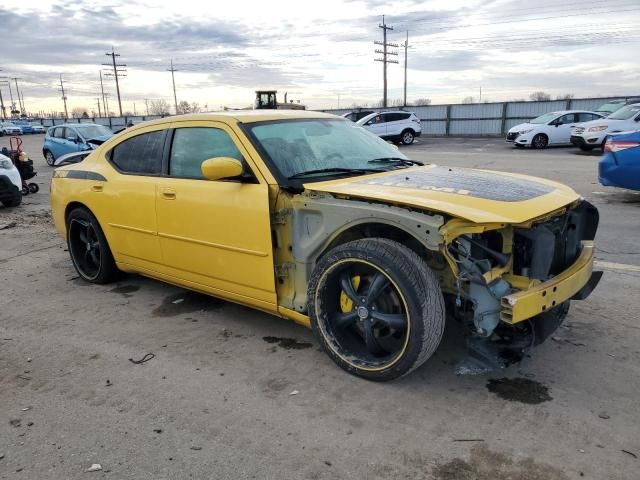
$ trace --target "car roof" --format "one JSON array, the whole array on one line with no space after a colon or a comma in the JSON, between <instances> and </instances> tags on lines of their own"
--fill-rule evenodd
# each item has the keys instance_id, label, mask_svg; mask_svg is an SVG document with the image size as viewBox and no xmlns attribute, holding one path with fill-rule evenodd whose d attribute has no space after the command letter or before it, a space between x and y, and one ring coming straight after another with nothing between
<instances>
[{"instance_id":1,"label":"car roof","mask_svg":"<svg viewBox=\"0 0 640 480\"><path fill-rule=\"evenodd\" d=\"M164 124L175 122L190 121L224 121L234 120L240 123L253 123L267 121L305 119L316 119L321 118L346 120L339 116L316 111L296 110L233 110L221 112L187 114L183 115L169 116L163 118L142 122L126 130L131 130L144 127L149 125Z\"/></svg>"}]
</instances>

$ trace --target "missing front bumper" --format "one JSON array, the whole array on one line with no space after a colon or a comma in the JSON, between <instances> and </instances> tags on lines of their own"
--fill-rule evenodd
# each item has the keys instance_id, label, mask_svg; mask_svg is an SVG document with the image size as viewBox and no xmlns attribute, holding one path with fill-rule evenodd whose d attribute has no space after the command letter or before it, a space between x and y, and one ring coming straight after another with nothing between
<instances>
[{"instance_id":1,"label":"missing front bumper","mask_svg":"<svg viewBox=\"0 0 640 480\"><path fill-rule=\"evenodd\" d=\"M594 246L592 241L583 241L581 251L575 262L567 269L550 280L536 285L529 289L502 297L501 304L500 319L505 322L513 324L523 321L545 312L573 298L582 299L589 295L601 277L601 272L593 272L594 254Z\"/></svg>"}]
</instances>

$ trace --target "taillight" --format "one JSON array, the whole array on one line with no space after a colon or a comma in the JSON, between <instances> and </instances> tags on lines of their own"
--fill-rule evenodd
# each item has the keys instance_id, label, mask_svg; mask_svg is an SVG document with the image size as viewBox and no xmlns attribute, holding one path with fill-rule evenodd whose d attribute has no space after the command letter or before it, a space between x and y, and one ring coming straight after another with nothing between
<instances>
[{"instance_id":1,"label":"taillight","mask_svg":"<svg viewBox=\"0 0 640 480\"><path fill-rule=\"evenodd\" d=\"M604 152L618 152L630 148L634 148L640 146L640 142L618 141L608 140L605 144Z\"/></svg>"},{"instance_id":2,"label":"taillight","mask_svg":"<svg viewBox=\"0 0 640 480\"><path fill-rule=\"evenodd\" d=\"M420 118L416 118L418 117L414 118L411 120L417 123L420 124L421 122Z\"/></svg>"}]
</instances>

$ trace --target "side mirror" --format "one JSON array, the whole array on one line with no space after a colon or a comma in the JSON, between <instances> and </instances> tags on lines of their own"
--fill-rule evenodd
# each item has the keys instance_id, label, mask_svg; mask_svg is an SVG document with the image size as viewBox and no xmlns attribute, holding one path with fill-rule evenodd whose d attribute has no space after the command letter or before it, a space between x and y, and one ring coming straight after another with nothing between
<instances>
[{"instance_id":1,"label":"side mirror","mask_svg":"<svg viewBox=\"0 0 640 480\"><path fill-rule=\"evenodd\" d=\"M241 162L235 158L227 157L216 157L205 160L201 165L201 171L204 177L208 180L216 180L241 176L243 172L243 167Z\"/></svg>"}]
</instances>

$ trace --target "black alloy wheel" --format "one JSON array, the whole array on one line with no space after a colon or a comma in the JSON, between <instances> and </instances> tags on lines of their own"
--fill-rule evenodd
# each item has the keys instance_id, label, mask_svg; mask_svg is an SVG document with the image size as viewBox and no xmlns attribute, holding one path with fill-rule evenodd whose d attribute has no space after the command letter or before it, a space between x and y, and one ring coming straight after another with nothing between
<instances>
[{"instance_id":1,"label":"black alloy wheel","mask_svg":"<svg viewBox=\"0 0 640 480\"><path fill-rule=\"evenodd\" d=\"M117 269L105 237L95 217L87 210L83 208L76 208L67 217L67 237L68 249L73 263L79 275L88 282L101 284L107 283L115 278Z\"/></svg>"},{"instance_id":2,"label":"black alloy wheel","mask_svg":"<svg viewBox=\"0 0 640 480\"><path fill-rule=\"evenodd\" d=\"M542 134L537 134L532 140L531 145L536 149L543 149L547 147L548 145L548 138L546 135Z\"/></svg>"},{"instance_id":3,"label":"black alloy wheel","mask_svg":"<svg viewBox=\"0 0 640 480\"><path fill-rule=\"evenodd\" d=\"M432 355L440 342L444 328L444 304L437 278L417 254L400 243L385 239L376 238L353 241L334 248L321 258L312 274L308 289L309 311L312 327L326 352L340 367L353 374L370 380L383 381L400 377L416 369Z\"/></svg>"}]
</instances>

